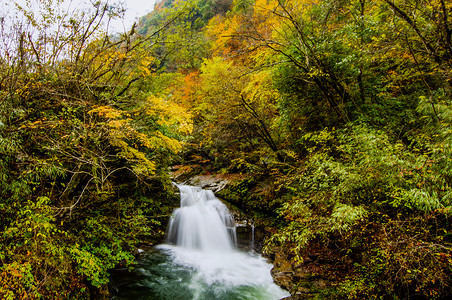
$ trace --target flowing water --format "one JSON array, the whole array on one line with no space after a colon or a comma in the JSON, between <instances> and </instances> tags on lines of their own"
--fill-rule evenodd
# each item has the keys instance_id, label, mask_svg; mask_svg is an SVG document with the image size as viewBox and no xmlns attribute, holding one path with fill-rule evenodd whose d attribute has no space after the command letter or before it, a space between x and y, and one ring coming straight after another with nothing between
<instances>
[{"instance_id":1,"label":"flowing water","mask_svg":"<svg viewBox=\"0 0 452 300\"><path fill-rule=\"evenodd\" d=\"M125 271L112 277L113 299L157 299L180 300L197 299L202 300L253 299L263 299L274 300L289 296L287 292L275 285L270 274L271 265L260 255L240 251L235 248L236 239L235 222L226 206L216 198L212 191L184 185L177 185L181 192L181 206L173 213L168 227L167 240L168 244L162 245L141 255L134 270L130 273Z\"/></svg>"}]
</instances>

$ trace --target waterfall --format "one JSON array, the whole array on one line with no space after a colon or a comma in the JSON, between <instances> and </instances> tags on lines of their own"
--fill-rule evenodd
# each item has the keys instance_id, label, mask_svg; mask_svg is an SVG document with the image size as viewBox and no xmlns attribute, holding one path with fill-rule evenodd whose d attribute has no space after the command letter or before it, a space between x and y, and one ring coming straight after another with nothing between
<instances>
[{"instance_id":1,"label":"waterfall","mask_svg":"<svg viewBox=\"0 0 452 300\"><path fill-rule=\"evenodd\" d=\"M212 191L185 185L177 185L180 191L180 208L176 209L172 215L169 223L167 235L167 243L189 249L198 249L202 251L231 251L235 248L236 240L236 233L234 220L226 205L216 198Z\"/></svg>"},{"instance_id":2,"label":"waterfall","mask_svg":"<svg viewBox=\"0 0 452 300\"><path fill-rule=\"evenodd\" d=\"M255 236L254 238L255 232L255 230L254 221L251 226L252 226L251 239L250 244L250 248L253 252L254 250L254 246L255 248L254 242Z\"/></svg>"},{"instance_id":3,"label":"waterfall","mask_svg":"<svg viewBox=\"0 0 452 300\"><path fill-rule=\"evenodd\" d=\"M180 191L180 207L174 211L170 219L167 231L167 244L157 246L153 251L143 253L138 260L136 267L130 277L122 275L115 283L116 291L115 300L156 299L187 300L273 300L286 297L291 295L274 284L270 271L272 267L264 258L253 251L247 253L238 250L236 246L236 224L227 207L210 191L195 187L183 185L177 185Z\"/></svg>"}]
</instances>

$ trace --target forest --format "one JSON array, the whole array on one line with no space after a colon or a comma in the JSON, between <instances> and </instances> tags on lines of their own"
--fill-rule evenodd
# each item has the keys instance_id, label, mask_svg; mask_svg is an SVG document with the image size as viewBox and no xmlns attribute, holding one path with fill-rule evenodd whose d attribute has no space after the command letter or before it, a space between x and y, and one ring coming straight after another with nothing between
<instances>
[{"instance_id":1,"label":"forest","mask_svg":"<svg viewBox=\"0 0 452 300\"><path fill-rule=\"evenodd\" d=\"M109 270L121 265L132 269L138 246L162 242L168 217L179 202L171 178L213 173L231 182L218 195L254 218L269 233L262 252L270 257L283 255L292 266L327 283L309 287L312 299L447 299L452 292L452 1L438 0L159 0L153 10L124 33L113 33L104 25L124 14L121 4L91 0L89 10L59 10L62 0L34 0L34 8L7 0L3 7L17 12L14 17L5 10L0 15L0 299L104 299L108 297ZM294 275L288 288L294 299L301 299L305 281Z\"/></svg>"}]
</instances>

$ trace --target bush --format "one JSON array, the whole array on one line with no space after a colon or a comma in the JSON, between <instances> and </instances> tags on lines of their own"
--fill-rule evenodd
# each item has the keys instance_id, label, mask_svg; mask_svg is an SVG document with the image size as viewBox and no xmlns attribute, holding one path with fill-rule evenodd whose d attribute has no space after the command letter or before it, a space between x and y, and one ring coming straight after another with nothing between
<instances>
[{"instance_id":1,"label":"bush","mask_svg":"<svg viewBox=\"0 0 452 300\"><path fill-rule=\"evenodd\" d=\"M358 298L370 295L393 296L408 298L416 296L439 298L450 294L452 283L449 275L451 271L451 243L446 234L451 228L448 192L449 181L435 165L435 155L428 156L410 151L408 147L400 142L392 143L384 133L357 124L348 128L311 133L300 139L299 144L305 148L306 158L290 176L281 176L279 183L285 191L285 203L280 212L288 224L272 237L267 249L274 245L282 245L290 248L297 260L302 261L313 243L354 260L355 275L344 281L339 290L350 291L350 282L361 282L348 297L354 294Z\"/></svg>"}]
</instances>

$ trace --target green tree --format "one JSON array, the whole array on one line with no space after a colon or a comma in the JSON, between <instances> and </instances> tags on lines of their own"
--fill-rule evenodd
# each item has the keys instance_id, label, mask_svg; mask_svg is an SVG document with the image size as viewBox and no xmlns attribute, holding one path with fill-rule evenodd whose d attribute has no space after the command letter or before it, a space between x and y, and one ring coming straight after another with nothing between
<instances>
[{"instance_id":1,"label":"green tree","mask_svg":"<svg viewBox=\"0 0 452 300\"><path fill-rule=\"evenodd\" d=\"M17 7L23 18L12 24L2 18L2 40L0 87L0 187L0 212L2 216L0 223L0 297L11 299L57 298L86 299L91 294L103 292L108 281L108 270L118 264L131 265L136 244L144 239L152 241L163 235L157 215L167 215L172 209L169 200L172 194L167 169L171 156L181 149L180 138L191 130L190 115L180 106L150 92L139 92L138 86L153 77L152 68L156 56L148 52L154 42L151 37L137 36L134 26L129 32L116 36L109 35L102 25L121 12L104 3L96 2L91 8L69 14L54 8L54 1L41 1L36 14L28 7Z\"/></svg>"}]
</instances>

